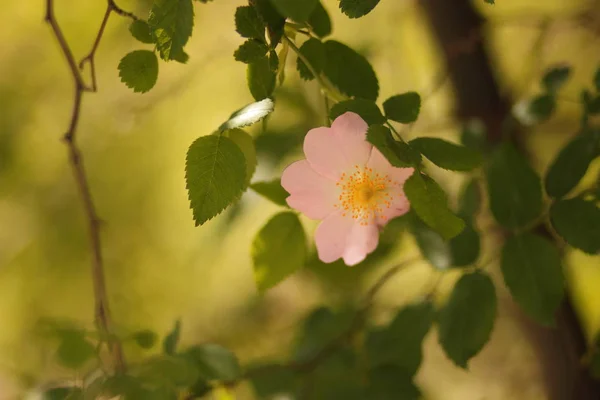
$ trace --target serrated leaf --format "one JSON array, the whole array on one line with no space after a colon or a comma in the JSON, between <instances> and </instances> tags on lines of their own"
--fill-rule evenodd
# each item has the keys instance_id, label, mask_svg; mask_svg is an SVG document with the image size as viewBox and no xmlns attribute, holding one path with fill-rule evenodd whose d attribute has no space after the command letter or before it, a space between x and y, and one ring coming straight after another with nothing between
<instances>
[{"instance_id":1,"label":"serrated leaf","mask_svg":"<svg viewBox=\"0 0 600 400\"><path fill-rule=\"evenodd\" d=\"M75 369L79 369L96 354L95 346L85 338L84 332L80 331L66 331L61 334L59 347L58 347L56 355L59 363L66 368Z\"/></svg>"},{"instance_id":2,"label":"serrated leaf","mask_svg":"<svg viewBox=\"0 0 600 400\"><path fill-rule=\"evenodd\" d=\"M494 286L490 278L482 272L476 272L463 275L455 285L447 303L439 312L439 341L446 354L457 365L463 368L467 368L468 361L479 352L490 338L497 312L497 300Z\"/></svg>"},{"instance_id":3,"label":"serrated leaf","mask_svg":"<svg viewBox=\"0 0 600 400\"><path fill-rule=\"evenodd\" d=\"M482 154L474 149L452 143L439 138L427 137L420 137L409 142L411 147L418 151L436 165L445 169L457 171L469 171L478 167L482 164L483 160Z\"/></svg>"},{"instance_id":4,"label":"serrated leaf","mask_svg":"<svg viewBox=\"0 0 600 400\"><path fill-rule=\"evenodd\" d=\"M186 185L196 226L203 224L217 215L238 198L246 186L246 166L244 154L232 140L221 135L212 135L198 138L188 149L186 167Z\"/></svg>"},{"instance_id":5,"label":"serrated leaf","mask_svg":"<svg viewBox=\"0 0 600 400\"><path fill-rule=\"evenodd\" d=\"M287 207L287 203L286 200L289 194L281 185L280 179L275 179L271 181L257 182L251 185L250 188L263 197L269 200L278 205L285 206Z\"/></svg>"},{"instance_id":6,"label":"serrated leaf","mask_svg":"<svg viewBox=\"0 0 600 400\"><path fill-rule=\"evenodd\" d=\"M135 20L129 25L129 30L133 37L139 41L146 44L154 43L154 39L151 33L150 25L146 21L140 20Z\"/></svg>"},{"instance_id":7,"label":"serrated leaf","mask_svg":"<svg viewBox=\"0 0 600 400\"><path fill-rule=\"evenodd\" d=\"M251 252L252 256L255 281L259 292L263 293L276 285L295 272L303 267L306 259L306 239L303 227L295 213L289 212L283 212L274 217L261 229L253 240Z\"/></svg>"},{"instance_id":8,"label":"serrated leaf","mask_svg":"<svg viewBox=\"0 0 600 400\"><path fill-rule=\"evenodd\" d=\"M322 42L315 38L311 38L302 44L299 49L301 53L308 61L316 73L320 74L322 71L326 60L325 48ZM311 80L315 78L313 74L301 59L297 57L297 69L301 77L306 80Z\"/></svg>"},{"instance_id":9,"label":"serrated leaf","mask_svg":"<svg viewBox=\"0 0 600 400\"><path fill-rule=\"evenodd\" d=\"M533 117L536 122L541 122L547 120L553 113L556 107L556 100L552 94L542 94L533 98L528 105L527 112Z\"/></svg>"},{"instance_id":10,"label":"serrated leaf","mask_svg":"<svg viewBox=\"0 0 600 400\"><path fill-rule=\"evenodd\" d=\"M511 144L504 143L493 153L487 171L487 181L490 206L492 213L497 221L503 226L509 229L521 228L534 221L542 213L542 191L540 178L523 156L519 154Z\"/></svg>"},{"instance_id":11,"label":"serrated leaf","mask_svg":"<svg viewBox=\"0 0 600 400\"><path fill-rule=\"evenodd\" d=\"M154 52L146 50L136 50L123 57L118 66L121 81L136 92L144 93L153 88L156 83L158 75L158 61Z\"/></svg>"},{"instance_id":12,"label":"serrated leaf","mask_svg":"<svg viewBox=\"0 0 600 400\"><path fill-rule=\"evenodd\" d=\"M240 149L244 155L246 167L246 186L248 185L257 167L257 156L253 138L248 133L241 129L236 128L224 132L224 135L230 138Z\"/></svg>"},{"instance_id":13,"label":"serrated leaf","mask_svg":"<svg viewBox=\"0 0 600 400\"><path fill-rule=\"evenodd\" d=\"M558 66L549 69L544 75L542 79L542 85L548 92L553 93L557 92L566 82L570 75L571 71L571 66Z\"/></svg>"},{"instance_id":14,"label":"serrated leaf","mask_svg":"<svg viewBox=\"0 0 600 400\"><path fill-rule=\"evenodd\" d=\"M318 3L307 21L309 25L317 36L322 38L331 34L332 29L330 16L327 11L324 7L320 1Z\"/></svg>"},{"instance_id":15,"label":"serrated leaf","mask_svg":"<svg viewBox=\"0 0 600 400\"><path fill-rule=\"evenodd\" d=\"M255 8L251 6L241 6L236 9L235 18L235 22L236 30L242 37L258 39L260 41L264 42L266 24L263 22Z\"/></svg>"},{"instance_id":16,"label":"serrated leaf","mask_svg":"<svg viewBox=\"0 0 600 400\"><path fill-rule=\"evenodd\" d=\"M154 332L150 330L146 329L133 333L132 337L138 346L144 349L149 349L154 346L158 339L158 335Z\"/></svg>"},{"instance_id":17,"label":"serrated leaf","mask_svg":"<svg viewBox=\"0 0 600 400\"><path fill-rule=\"evenodd\" d=\"M583 177L592 161L600 154L599 150L600 138L600 130L596 131L589 129L577 135L561 150L549 169L545 178L545 185L546 191L550 196L559 198L564 196L574 188Z\"/></svg>"},{"instance_id":18,"label":"serrated leaf","mask_svg":"<svg viewBox=\"0 0 600 400\"><path fill-rule=\"evenodd\" d=\"M382 114L375 102L364 99L356 98L337 103L330 109L330 119L334 120L339 116L347 112L353 112L357 114L370 125L377 124L382 124L386 122L386 118Z\"/></svg>"},{"instance_id":19,"label":"serrated leaf","mask_svg":"<svg viewBox=\"0 0 600 400\"><path fill-rule=\"evenodd\" d=\"M393 365L399 367L402 372L410 377L414 376L418 370L422 360L422 341L431 328L435 315L435 310L431 302L425 302L407 305L399 311L388 326L369 331L366 340L366 349L370 368L386 365Z\"/></svg>"},{"instance_id":20,"label":"serrated leaf","mask_svg":"<svg viewBox=\"0 0 600 400\"><path fill-rule=\"evenodd\" d=\"M392 137L391 132L388 128L382 125L372 125L368 128L367 135L367 141L375 146L394 167L416 167L420 165L421 161L421 156L419 152L413 149L407 144L404 142L397 141Z\"/></svg>"},{"instance_id":21,"label":"serrated leaf","mask_svg":"<svg viewBox=\"0 0 600 400\"><path fill-rule=\"evenodd\" d=\"M421 103L421 99L418 93L414 92L408 92L403 94L393 96L387 99L383 104L383 106L386 117L397 122L404 123L411 123L417 120L420 111Z\"/></svg>"},{"instance_id":22,"label":"serrated leaf","mask_svg":"<svg viewBox=\"0 0 600 400\"><path fill-rule=\"evenodd\" d=\"M308 20L317 5L320 0L304 0L300 1L296 0L270 0L274 7L282 16L290 18L298 22L304 22Z\"/></svg>"},{"instance_id":23,"label":"serrated leaf","mask_svg":"<svg viewBox=\"0 0 600 400\"><path fill-rule=\"evenodd\" d=\"M554 315L564 296L563 277L559 252L553 244L545 238L529 233L524 233L509 238L503 246L501 258L501 268L504 280L513 297L526 313L539 322L546 325L552 325L554 321Z\"/></svg>"},{"instance_id":24,"label":"serrated leaf","mask_svg":"<svg viewBox=\"0 0 600 400\"><path fill-rule=\"evenodd\" d=\"M267 45L254 39L250 39L245 42L234 52L234 56L235 60L248 64L259 61L263 56L264 58L268 50Z\"/></svg>"},{"instance_id":25,"label":"serrated leaf","mask_svg":"<svg viewBox=\"0 0 600 400\"><path fill-rule=\"evenodd\" d=\"M556 231L568 244L589 254L596 254L600 253L600 209L596 203L592 200L588 201L581 197L576 197L571 199L563 200L557 202L550 208L550 218L553 227Z\"/></svg>"},{"instance_id":26,"label":"serrated leaf","mask_svg":"<svg viewBox=\"0 0 600 400\"><path fill-rule=\"evenodd\" d=\"M250 91L255 100L259 101L264 99L270 97L275 88L276 78L276 74L271 68L269 60L267 57L262 57L257 60L249 64L247 68L247 80Z\"/></svg>"},{"instance_id":27,"label":"serrated leaf","mask_svg":"<svg viewBox=\"0 0 600 400\"><path fill-rule=\"evenodd\" d=\"M177 320L174 325L173 328L165 338L163 341L163 351L165 354L172 355L176 353L177 347L180 339L181 331L181 321Z\"/></svg>"},{"instance_id":28,"label":"serrated leaf","mask_svg":"<svg viewBox=\"0 0 600 400\"><path fill-rule=\"evenodd\" d=\"M412 380L410 376L403 372L401 368L391 365L386 365L375 368L369 371L369 382L366 388L364 399L375 400L417 400L422 398L419 390Z\"/></svg>"},{"instance_id":29,"label":"serrated leaf","mask_svg":"<svg viewBox=\"0 0 600 400\"><path fill-rule=\"evenodd\" d=\"M417 172L414 172L404 185L404 191L410 203L411 207L424 222L437 232L441 234L443 238L447 240L453 238L463 230L465 225L464 221L452 213L447 206L447 198L441 187L432 179Z\"/></svg>"},{"instance_id":30,"label":"serrated leaf","mask_svg":"<svg viewBox=\"0 0 600 400\"><path fill-rule=\"evenodd\" d=\"M284 31L285 19L273 6L270 0L253 0L252 4L267 27L267 30L270 42L270 47L274 49L280 41Z\"/></svg>"},{"instance_id":31,"label":"serrated leaf","mask_svg":"<svg viewBox=\"0 0 600 400\"><path fill-rule=\"evenodd\" d=\"M245 127L260 121L274 110L274 102L268 98L263 100L250 104L236 111L230 116L228 120L219 127L218 131L221 132L232 129Z\"/></svg>"},{"instance_id":32,"label":"serrated leaf","mask_svg":"<svg viewBox=\"0 0 600 400\"><path fill-rule=\"evenodd\" d=\"M162 59L166 61L175 59L181 56L185 45L192 34L194 19L194 13L192 0L155 0L151 9L148 23L156 40L155 41Z\"/></svg>"},{"instance_id":33,"label":"serrated leaf","mask_svg":"<svg viewBox=\"0 0 600 400\"><path fill-rule=\"evenodd\" d=\"M330 40L324 43L326 56L326 61L323 70L328 79L343 93L349 96L363 98L374 101L377 99L379 91L379 85L376 74L367 59L349 47L337 41Z\"/></svg>"},{"instance_id":34,"label":"serrated leaf","mask_svg":"<svg viewBox=\"0 0 600 400\"><path fill-rule=\"evenodd\" d=\"M367 14L373 10L378 4L380 0L340 0L340 4L339 4L341 11L345 14L350 18L359 18Z\"/></svg>"},{"instance_id":35,"label":"serrated leaf","mask_svg":"<svg viewBox=\"0 0 600 400\"><path fill-rule=\"evenodd\" d=\"M204 344L190 347L184 354L186 358L193 361L203 378L207 380L216 380L228 382L234 381L240 377L242 372L237 357L229 350L217 344Z\"/></svg>"}]
</instances>

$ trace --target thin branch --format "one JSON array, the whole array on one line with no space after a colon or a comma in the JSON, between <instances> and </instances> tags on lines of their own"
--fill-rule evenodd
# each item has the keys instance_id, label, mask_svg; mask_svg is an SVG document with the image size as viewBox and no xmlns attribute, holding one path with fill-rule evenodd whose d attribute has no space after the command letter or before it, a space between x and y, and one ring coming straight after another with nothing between
<instances>
[{"instance_id":1,"label":"thin branch","mask_svg":"<svg viewBox=\"0 0 600 400\"><path fill-rule=\"evenodd\" d=\"M68 148L70 163L82 201L88 224L90 244L92 255L92 263L91 267L95 305L95 321L99 331L109 337L113 337L112 322L109 308L101 249L100 228L100 223L93 200L84 167L81 152L76 143L76 134L80 116L83 93L89 91L96 91L96 86L94 66L94 55L104 31L110 12L114 11L122 15L118 10L122 11L114 4L112 0L108 0L107 10L92 49L88 56L81 61L89 60L92 70L93 81L92 88L86 85L77 66L73 53L65 38L55 17L53 0L46 0L46 13L45 20L51 27L53 32L68 63L74 83L75 89L72 113L68 129L63 138ZM109 339L108 344L114 363L114 367L117 372L124 372L126 368L122 347L118 340Z\"/></svg>"}]
</instances>

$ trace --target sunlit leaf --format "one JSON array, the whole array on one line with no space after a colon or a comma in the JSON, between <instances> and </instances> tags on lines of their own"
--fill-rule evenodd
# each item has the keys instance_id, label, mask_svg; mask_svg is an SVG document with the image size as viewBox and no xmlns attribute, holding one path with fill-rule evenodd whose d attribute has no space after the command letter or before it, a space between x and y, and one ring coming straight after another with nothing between
<instances>
[{"instance_id":1,"label":"sunlit leaf","mask_svg":"<svg viewBox=\"0 0 600 400\"><path fill-rule=\"evenodd\" d=\"M158 76L158 61L154 52L146 50L136 50L125 55L120 62L118 67L121 80L124 83L135 92L145 93L155 86Z\"/></svg>"},{"instance_id":2,"label":"sunlit leaf","mask_svg":"<svg viewBox=\"0 0 600 400\"><path fill-rule=\"evenodd\" d=\"M151 29L149 25L146 21L140 20L135 20L130 24L129 29L130 32L134 38L143 43L148 44L153 43L154 39L151 33Z\"/></svg>"},{"instance_id":3,"label":"sunlit leaf","mask_svg":"<svg viewBox=\"0 0 600 400\"><path fill-rule=\"evenodd\" d=\"M192 33L194 21L194 13L192 0L155 0L152 7L148 23L156 40L155 41L162 59L167 61L181 57L184 47Z\"/></svg>"}]
</instances>

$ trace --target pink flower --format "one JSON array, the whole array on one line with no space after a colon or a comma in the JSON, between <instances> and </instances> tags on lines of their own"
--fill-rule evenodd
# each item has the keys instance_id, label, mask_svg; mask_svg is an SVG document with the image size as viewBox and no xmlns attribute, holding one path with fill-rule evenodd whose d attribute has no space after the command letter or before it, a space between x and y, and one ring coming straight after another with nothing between
<instances>
[{"instance_id":1,"label":"pink flower","mask_svg":"<svg viewBox=\"0 0 600 400\"><path fill-rule=\"evenodd\" d=\"M303 149L307 159L295 162L286 168L282 175L281 184L290 195L287 199L289 206L316 220L322 220L315 233L315 238L318 255L323 262L329 263L341 258L350 266L360 263L378 246L379 231L390 219L405 214L411 207L403 191L403 184L413 172L413 168L397 168L392 166L383 155L366 140L367 123L355 113L348 112L335 119L331 128L321 127L310 130L305 137Z\"/></svg>"}]
</instances>

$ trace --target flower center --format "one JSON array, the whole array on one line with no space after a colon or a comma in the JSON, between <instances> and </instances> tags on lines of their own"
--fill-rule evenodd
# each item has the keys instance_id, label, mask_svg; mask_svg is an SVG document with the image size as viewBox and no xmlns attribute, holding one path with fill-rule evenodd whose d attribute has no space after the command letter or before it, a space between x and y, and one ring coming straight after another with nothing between
<instances>
[{"instance_id":1,"label":"flower center","mask_svg":"<svg viewBox=\"0 0 600 400\"><path fill-rule=\"evenodd\" d=\"M392 180L387 174L383 175L374 171L370 168L355 165L355 171L350 174L343 173L335 185L342 189L338 199L339 203L334 206L342 211L342 216L350 216L354 219L359 221L361 225L368 225L375 222L378 218L382 220L387 219L384 212L386 208L390 208L393 200L393 196L388 189L393 186L398 185L398 182Z\"/></svg>"}]
</instances>

